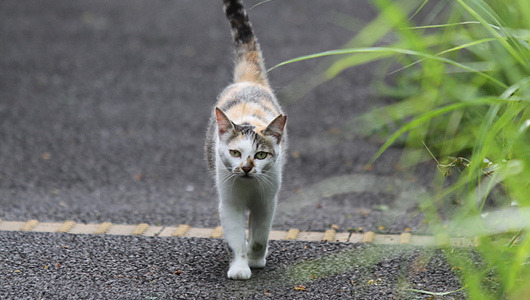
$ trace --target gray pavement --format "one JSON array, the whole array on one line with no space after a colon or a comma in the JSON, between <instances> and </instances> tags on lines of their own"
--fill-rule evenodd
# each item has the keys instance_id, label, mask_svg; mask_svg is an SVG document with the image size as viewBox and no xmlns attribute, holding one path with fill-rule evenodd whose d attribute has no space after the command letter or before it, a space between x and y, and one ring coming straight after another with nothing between
<instances>
[{"instance_id":1,"label":"gray pavement","mask_svg":"<svg viewBox=\"0 0 530 300\"><path fill-rule=\"evenodd\" d=\"M387 247L347 244L276 241L271 242L269 262L265 269L253 270L253 277L248 281L234 281L223 276L227 270L228 258L226 245L219 239L184 238L178 239L123 236L110 238L92 235L49 234L0 232L0 298L5 299L268 299L334 299L343 298L366 299L427 299L426 295L408 290L412 288L434 291L456 290L460 285L439 250L401 246ZM462 299L462 293L454 293L448 299Z\"/></svg>"},{"instance_id":2,"label":"gray pavement","mask_svg":"<svg viewBox=\"0 0 530 300\"><path fill-rule=\"evenodd\" d=\"M167 225L179 223L209 227L218 225L217 202L212 179L207 170L202 149L207 119L218 92L231 81L232 43L220 1L207 2L181 1L155 4L148 1L94 1L86 2L56 1L52 4L41 1L3 1L1 5L0 102L0 218L7 220L61 221L67 219L82 222L145 223ZM280 210L274 228L281 229L324 230L336 222L341 228L386 226L397 232L421 224L406 215L407 207L391 222L374 208L393 203L399 197L385 186L378 187L379 176L386 177L396 175L395 165L401 151L391 148L368 175L377 175L369 188L321 198L318 203L308 203L303 207L295 201L296 194L333 177L348 174L359 174L379 145L348 133L344 128L350 118L380 103L368 86L373 76L372 66L362 66L308 93L306 97L293 103L287 98L281 98L289 116L290 150L280 202L316 214L308 215L303 212ZM249 10L268 65L272 66L289 58L339 47L355 34L334 24L339 12L351 14L367 22L375 13L365 1L334 1L333 6L323 2L285 1L265 3ZM270 73L272 84L282 96L282 89L319 65L318 60L283 67Z\"/></svg>"},{"instance_id":3,"label":"gray pavement","mask_svg":"<svg viewBox=\"0 0 530 300\"><path fill-rule=\"evenodd\" d=\"M109 222L131 224L143 222L155 225L187 224L197 227L219 226L215 191L202 151L206 123L217 93L231 81L232 42L220 1L25 1L5 0L0 2L0 198L0 219L15 221L34 219L41 221ZM327 230L333 224L343 231L359 228L395 233L411 228L413 233L423 231L425 226L413 203L425 189L426 175L410 180L395 169L401 150L392 147L376 163L371 171L365 173L364 166L380 145L345 129L352 117L382 103L370 88L374 66L369 65L346 71L336 79L312 90L298 101L285 97L284 88L318 66L322 61L307 61L286 66L272 71L269 76L289 117L290 153L274 229ZM227 255L220 240L82 236L0 232L1 298L22 295L32 298L40 291L45 299L75 294L78 298L106 298L110 295L147 299L185 297L233 294L258 298L267 296L300 295L293 289L294 279L274 283L286 265L323 255L357 245L273 242L270 267L258 273L257 285L228 282L224 277ZM340 47L356 33L334 24L339 13L352 15L365 24L376 14L369 2L358 0L311 1L291 0L266 2L248 11L269 67L290 58ZM341 273L302 282L323 288L304 290L306 296L339 295L332 282L344 282L348 295L356 295L358 285L346 283L359 271L352 267ZM430 282L424 286L457 287L450 270L444 269L437 284ZM391 293L400 278L416 278L398 273L384 290ZM52 263L57 256L66 259L71 269L57 268ZM152 265L161 270L153 281L145 274ZM97 268L88 265L90 255L100 255ZM123 279L118 271L132 265L127 273L135 279ZM371 295L376 284L361 290L360 295ZM170 273L185 267L189 268L179 276ZM246 1L248 8L260 1ZM396 257L395 264L404 264Z\"/></svg>"}]
</instances>

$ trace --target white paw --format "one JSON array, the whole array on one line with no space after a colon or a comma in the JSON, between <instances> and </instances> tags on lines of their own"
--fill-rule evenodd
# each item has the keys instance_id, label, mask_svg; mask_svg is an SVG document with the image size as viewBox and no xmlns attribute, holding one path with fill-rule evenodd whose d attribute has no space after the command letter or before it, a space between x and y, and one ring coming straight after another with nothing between
<instances>
[{"instance_id":1,"label":"white paw","mask_svg":"<svg viewBox=\"0 0 530 300\"><path fill-rule=\"evenodd\" d=\"M249 279L251 276L251 271L248 265L244 262L234 262L230 267L227 276L232 279L236 279L243 280Z\"/></svg>"},{"instance_id":2,"label":"white paw","mask_svg":"<svg viewBox=\"0 0 530 300\"><path fill-rule=\"evenodd\" d=\"M264 258L258 258L256 259L250 258L249 257L248 262L249 267L256 268L264 268L266 264L266 259Z\"/></svg>"}]
</instances>

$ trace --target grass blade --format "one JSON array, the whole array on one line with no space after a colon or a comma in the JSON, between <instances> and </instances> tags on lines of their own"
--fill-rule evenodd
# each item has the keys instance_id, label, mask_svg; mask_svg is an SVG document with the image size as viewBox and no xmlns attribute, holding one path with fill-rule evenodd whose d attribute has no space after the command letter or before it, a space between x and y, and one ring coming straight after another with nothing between
<instances>
[{"instance_id":1,"label":"grass blade","mask_svg":"<svg viewBox=\"0 0 530 300\"><path fill-rule=\"evenodd\" d=\"M508 103L512 101L516 101L518 100L507 99L503 99L495 97L488 97L484 98L478 99L468 102L462 102L445 106L422 114L411 121L392 134L387 140L380 148L372 158L368 164L371 164L391 145L403 134L411 129L416 127L434 118L449 112L468 107L474 106L491 105L495 105L497 106L503 103Z\"/></svg>"},{"instance_id":2,"label":"grass blade","mask_svg":"<svg viewBox=\"0 0 530 300\"><path fill-rule=\"evenodd\" d=\"M501 87L507 88L508 86L495 78L471 67L449 59L429 54L411 50L397 48L381 47L367 47L365 48L354 48L334 50L326 51L314 54L299 57L285 61L274 66L269 69L268 72L280 67L293 63L307 60L329 56L349 54L360 53L367 53L388 52L422 57L452 65L471 72L477 73L479 75Z\"/></svg>"},{"instance_id":3,"label":"grass blade","mask_svg":"<svg viewBox=\"0 0 530 300\"><path fill-rule=\"evenodd\" d=\"M461 288L453 291L443 292L433 292L421 290L411 288L407 289L406 290L419 293L435 296L443 296L459 292L465 289L467 287L465 286Z\"/></svg>"}]
</instances>

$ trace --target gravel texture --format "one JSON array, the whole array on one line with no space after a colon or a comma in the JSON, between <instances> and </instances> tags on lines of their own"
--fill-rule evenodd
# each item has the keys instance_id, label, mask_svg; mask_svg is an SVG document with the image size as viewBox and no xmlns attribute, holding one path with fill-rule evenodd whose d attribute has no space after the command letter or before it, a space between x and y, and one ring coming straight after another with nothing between
<instances>
[{"instance_id":1,"label":"gravel texture","mask_svg":"<svg viewBox=\"0 0 530 300\"><path fill-rule=\"evenodd\" d=\"M434 291L446 291L459 289L459 282L446 262L441 251L410 247L381 247L353 244L275 241L271 243L267 265L264 269L254 271L249 281L236 281L225 278L228 265L228 253L223 241L216 239L184 238L156 238L125 236L106 236L34 233L0 232L0 298L5 299L217 299L321 299L343 297L357 299L426 299L425 295L411 292L407 288L413 288ZM463 294L455 293L445 299L461 299Z\"/></svg>"}]
</instances>

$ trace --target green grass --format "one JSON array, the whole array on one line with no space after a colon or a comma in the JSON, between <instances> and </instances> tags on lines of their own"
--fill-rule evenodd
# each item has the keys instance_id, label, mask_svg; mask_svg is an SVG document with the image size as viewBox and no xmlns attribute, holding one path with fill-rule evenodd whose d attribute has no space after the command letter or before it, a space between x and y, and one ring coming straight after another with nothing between
<instances>
[{"instance_id":1,"label":"green grass","mask_svg":"<svg viewBox=\"0 0 530 300\"><path fill-rule=\"evenodd\" d=\"M469 236L480 242L477 250L483 263L479 267L471 263L472 255L448 255L448 261L460 267L465 290L470 299L522 299L530 296L530 217L530 23L530 7L527 0L466 0L421 2L409 0L374 0L380 15L366 26L343 48L292 59L272 68L303 60L320 58L330 56L334 58L315 79L307 81L315 85L327 82L345 70L368 62L379 61L382 77L377 79L376 88L382 96L396 99L392 104L374 110L360 117L363 134L382 136L386 141L372 159L372 163L391 145L398 144L406 148L400 164L412 167L424 161L434 161L438 166L431 196L419 203L435 234L451 234L451 228L470 228ZM456 201L459 209L448 216L441 217L440 211L446 201ZM382 47L375 46L385 35L393 40ZM347 18L341 18L341 24L347 23ZM424 16L419 24L418 15Z\"/></svg>"}]
</instances>

